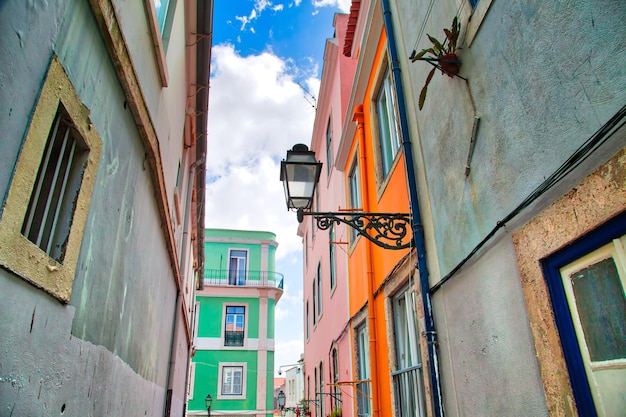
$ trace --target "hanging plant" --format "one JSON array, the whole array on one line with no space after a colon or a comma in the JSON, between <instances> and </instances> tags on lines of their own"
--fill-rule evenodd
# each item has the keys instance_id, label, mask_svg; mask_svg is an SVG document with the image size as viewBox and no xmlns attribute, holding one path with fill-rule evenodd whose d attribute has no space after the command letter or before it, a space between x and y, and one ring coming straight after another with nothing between
<instances>
[{"instance_id":1,"label":"hanging plant","mask_svg":"<svg viewBox=\"0 0 626 417\"><path fill-rule=\"evenodd\" d=\"M451 27L443 29L446 39L442 43L436 38L428 34L427 35L433 46L429 48L424 49L418 53L414 50L409 58L413 62L420 60L425 61L434 66L428 75L419 97L419 110L423 108L427 92L428 86L432 79L436 70L439 69L442 73L451 77L458 76L460 69L461 62L456 54L457 50L457 43L460 32L460 24L456 16L453 19Z\"/></svg>"}]
</instances>

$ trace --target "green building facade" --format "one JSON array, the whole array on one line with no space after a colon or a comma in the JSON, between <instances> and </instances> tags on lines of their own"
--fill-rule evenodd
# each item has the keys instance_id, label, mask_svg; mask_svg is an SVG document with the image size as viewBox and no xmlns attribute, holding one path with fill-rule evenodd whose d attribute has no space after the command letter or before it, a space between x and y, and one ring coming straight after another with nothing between
<instances>
[{"instance_id":1,"label":"green building facade","mask_svg":"<svg viewBox=\"0 0 626 417\"><path fill-rule=\"evenodd\" d=\"M275 253L277 245L274 233L267 232L218 229L205 229L205 261L204 280L196 294L194 352L191 364L187 416L207 415L206 398L211 395L211 415L251 415L262 417L273 415L274 323L274 308L282 295L283 276L275 271Z\"/></svg>"}]
</instances>

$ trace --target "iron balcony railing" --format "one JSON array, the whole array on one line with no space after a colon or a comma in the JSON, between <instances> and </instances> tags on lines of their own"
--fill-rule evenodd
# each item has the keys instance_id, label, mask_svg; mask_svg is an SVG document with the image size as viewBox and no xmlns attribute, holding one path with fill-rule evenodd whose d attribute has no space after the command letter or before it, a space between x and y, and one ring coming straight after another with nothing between
<instances>
[{"instance_id":1,"label":"iron balcony railing","mask_svg":"<svg viewBox=\"0 0 626 417\"><path fill-rule=\"evenodd\" d=\"M396 415L398 417L418 417L426 415L425 406L424 389L423 384L422 365L419 365L393 372L392 375L394 387Z\"/></svg>"},{"instance_id":2,"label":"iron balcony railing","mask_svg":"<svg viewBox=\"0 0 626 417\"><path fill-rule=\"evenodd\" d=\"M244 332L242 331L225 331L224 345L227 346L243 346L244 344Z\"/></svg>"},{"instance_id":3,"label":"iron balcony railing","mask_svg":"<svg viewBox=\"0 0 626 417\"><path fill-rule=\"evenodd\" d=\"M208 286L237 286L260 287L267 287L283 289L283 284L284 276L280 273L272 271L242 271L218 269L205 269L204 274L204 284Z\"/></svg>"}]
</instances>

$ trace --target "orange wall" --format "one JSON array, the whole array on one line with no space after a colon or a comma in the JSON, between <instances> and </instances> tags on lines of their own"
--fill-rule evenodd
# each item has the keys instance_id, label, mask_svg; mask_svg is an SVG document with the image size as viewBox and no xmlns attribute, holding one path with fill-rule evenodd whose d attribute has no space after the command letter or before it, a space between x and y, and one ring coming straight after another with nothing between
<instances>
[{"instance_id":1,"label":"orange wall","mask_svg":"<svg viewBox=\"0 0 626 417\"><path fill-rule=\"evenodd\" d=\"M359 159L362 174L364 166L367 183L361 175L361 185L362 197L367 193L367 200L362 208L370 212L409 212L409 201L404 164L404 156L401 149L387 183L379 198L375 165L375 153L377 149L373 142L377 135L371 131L377 127L373 100L378 87L378 81L382 75L381 67L386 53L386 37L383 29L380 38L373 66L369 72L368 85L363 103L364 119L364 140L360 143L360 133L358 128L351 146L351 156L348 160L351 165L359 146L364 146L365 161ZM402 250L392 250L379 248L363 237L359 237L350 254L348 265L349 269L350 313L352 317L368 302L368 271L373 272L373 290L377 289L400 259L408 253L408 249ZM380 292L374 300L374 309L376 318L374 331L370 326L370 338L373 334L376 338L377 386L373 385L377 392L380 416L392 416L391 383L387 337L385 305L385 294ZM349 172L348 168L343 172Z\"/></svg>"}]
</instances>

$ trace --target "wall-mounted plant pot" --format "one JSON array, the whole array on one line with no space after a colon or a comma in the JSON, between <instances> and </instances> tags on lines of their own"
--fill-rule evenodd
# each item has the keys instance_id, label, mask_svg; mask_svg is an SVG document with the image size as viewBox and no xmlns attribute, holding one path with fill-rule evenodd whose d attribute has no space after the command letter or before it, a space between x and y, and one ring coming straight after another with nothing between
<instances>
[{"instance_id":1,"label":"wall-mounted plant pot","mask_svg":"<svg viewBox=\"0 0 626 417\"><path fill-rule=\"evenodd\" d=\"M452 78L458 74L460 70L461 61L457 57L456 53L448 53L441 56L438 61L440 67L445 74Z\"/></svg>"}]
</instances>

